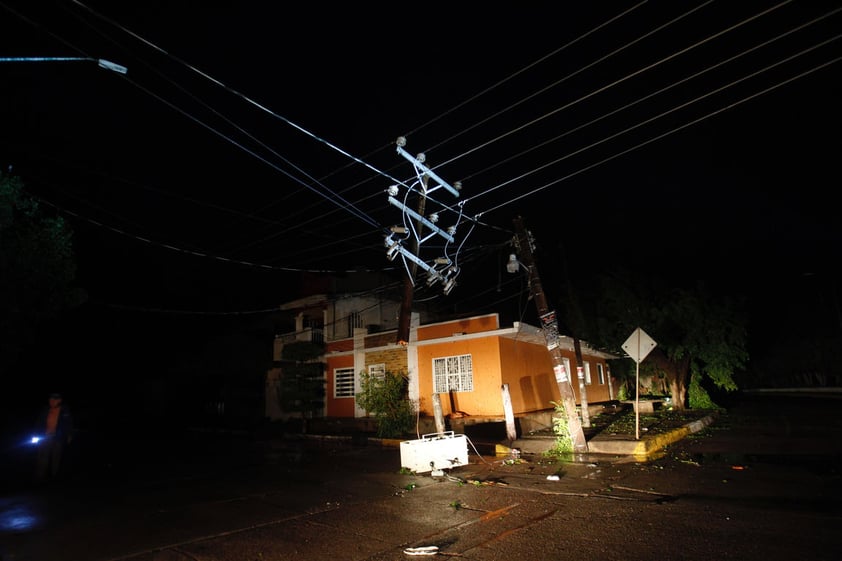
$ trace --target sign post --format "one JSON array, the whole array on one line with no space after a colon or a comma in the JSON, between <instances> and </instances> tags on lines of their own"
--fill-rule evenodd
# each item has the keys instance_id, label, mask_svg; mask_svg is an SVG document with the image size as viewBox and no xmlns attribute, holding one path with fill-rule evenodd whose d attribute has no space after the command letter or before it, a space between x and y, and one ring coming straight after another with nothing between
<instances>
[{"instance_id":1,"label":"sign post","mask_svg":"<svg viewBox=\"0 0 842 561\"><path fill-rule=\"evenodd\" d=\"M636 440L639 440L639 364L651 351L658 344L644 331L639 326L621 346L636 363L635 406L635 428Z\"/></svg>"}]
</instances>

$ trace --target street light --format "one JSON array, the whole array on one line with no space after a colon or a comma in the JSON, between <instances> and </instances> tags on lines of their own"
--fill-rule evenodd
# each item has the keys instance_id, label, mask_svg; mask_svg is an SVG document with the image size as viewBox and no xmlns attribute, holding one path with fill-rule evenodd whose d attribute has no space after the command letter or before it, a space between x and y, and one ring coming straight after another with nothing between
<instances>
[{"instance_id":1,"label":"street light","mask_svg":"<svg viewBox=\"0 0 842 561\"><path fill-rule=\"evenodd\" d=\"M127 74L127 68L123 66L107 60L90 57L0 57L0 62L70 62L85 61L96 62L99 67L121 74Z\"/></svg>"},{"instance_id":2,"label":"street light","mask_svg":"<svg viewBox=\"0 0 842 561\"><path fill-rule=\"evenodd\" d=\"M506 265L507 272L512 273L518 273L519 269L522 264L517 258L515 254L510 254L508 261ZM524 268L529 268L524 265Z\"/></svg>"}]
</instances>

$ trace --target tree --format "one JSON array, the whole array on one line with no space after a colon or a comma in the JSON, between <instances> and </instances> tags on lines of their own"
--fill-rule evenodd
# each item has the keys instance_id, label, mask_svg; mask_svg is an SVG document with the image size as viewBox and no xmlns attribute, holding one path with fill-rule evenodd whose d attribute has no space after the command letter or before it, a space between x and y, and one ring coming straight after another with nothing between
<instances>
[{"instance_id":1,"label":"tree","mask_svg":"<svg viewBox=\"0 0 842 561\"><path fill-rule=\"evenodd\" d=\"M324 375L324 363L316 360L324 354L323 346L315 343L304 341L298 341L284 345L282 353L282 359L285 363L282 369L282 377L279 389L279 398L282 410L289 413L296 412L300 413L303 425L302 430L306 432L307 419L313 417L317 411L323 407L326 393Z\"/></svg>"},{"instance_id":2,"label":"tree","mask_svg":"<svg viewBox=\"0 0 842 561\"><path fill-rule=\"evenodd\" d=\"M670 389L673 406L677 409L703 407L712 403L703 385L703 381L709 381L718 388L727 391L736 391L735 374L746 367L748 361L745 305L741 299L715 293L700 282L688 287L675 286L661 279L643 278L626 271L602 277L597 312L599 340L615 349L619 349L622 343L637 327L641 327L656 340L658 345L641 364L641 368L665 377Z\"/></svg>"},{"instance_id":3,"label":"tree","mask_svg":"<svg viewBox=\"0 0 842 561\"><path fill-rule=\"evenodd\" d=\"M0 370L5 370L17 361L22 351L36 340L37 329L48 321L56 318L64 311L81 304L85 299L83 291L73 286L76 273L76 264L72 244L72 231L62 218L46 216L35 199L27 194L20 178L0 172L0 342Z\"/></svg>"},{"instance_id":4,"label":"tree","mask_svg":"<svg viewBox=\"0 0 842 561\"><path fill-rule=\"evenodd\" d=\"M365 372L361 372L361 391L356 395L357 403L378 420L378 436L388 438L399 437L411 432L415 415L415 408L408 396L408 380L404 375L387 372L382 376L373 376Z\"/></svg>"}]
</instances>

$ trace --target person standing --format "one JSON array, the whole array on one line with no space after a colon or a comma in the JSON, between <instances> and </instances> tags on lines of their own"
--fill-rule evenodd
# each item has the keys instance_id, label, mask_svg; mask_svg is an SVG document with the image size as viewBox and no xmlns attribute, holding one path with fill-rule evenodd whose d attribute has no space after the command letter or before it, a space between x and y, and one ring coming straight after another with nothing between
<instances>
[{"instance_id":1,"label":"person standing","mask_svg":"<svg viewBox=\"0 0 842 561\"><path fill-rule=\"evenodd\" d=\"M41 438L36 461L36 479L41 482L49 476L54 478L58 477L65 448L71 442L73 426L71 413L69 407L63 403L62 395L58 393L49 394L48 405L43 408L39 416L37 429Z\"/></svg>"}]
</instances>

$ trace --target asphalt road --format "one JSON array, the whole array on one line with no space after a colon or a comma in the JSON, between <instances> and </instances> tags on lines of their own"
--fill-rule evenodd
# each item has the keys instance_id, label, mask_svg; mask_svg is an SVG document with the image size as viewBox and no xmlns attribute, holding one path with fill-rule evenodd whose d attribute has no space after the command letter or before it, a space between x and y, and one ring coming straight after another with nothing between
<instances>
[{"instance_id":1,"label":"asphalt road","mask_svg":"<svg viewBox=\"0 0 842 561\"><path fill-rule=\"evenodd\" d=\"M479 456L469 450L470 465L455 468L441 477L401 473L399 449L337 440L255 440L231 436L194 435L193 439L151 443L129 442L94 461L78 462L63 483L42 488L7 479L0 495L0 560L5 561L197 561L327 559L363 561L409 559L408 547L438 547L438 555L487 560L542 560L546 559L609 560L696 559L831 560L842 558L839 531L842 515L842 425L839 393L813 396L749 395L734 401L712 426L666 449L662 458L643 463L612 456L579 457L576 462L551 462L539 456L512 459Z\"/></svg>"}]
</instances>

